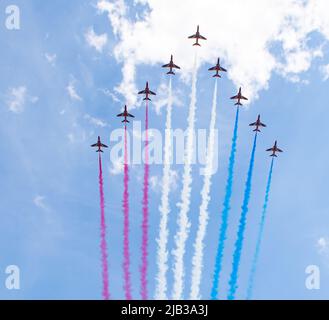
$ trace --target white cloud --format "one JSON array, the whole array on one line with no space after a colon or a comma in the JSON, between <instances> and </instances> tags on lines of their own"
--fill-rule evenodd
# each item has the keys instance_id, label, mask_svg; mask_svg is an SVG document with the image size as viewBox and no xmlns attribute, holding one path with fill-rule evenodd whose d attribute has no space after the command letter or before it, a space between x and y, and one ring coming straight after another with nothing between
<instances>
[{"instance_id":1,"label":"white cloud","mask_svg":"<svg viewBox=\"0 0 329 320\"><path fill-rule=\"evenodd\" d=\"M323 236L316 240L316 248L317 252L321 257L322 258L324 263L328 266L329 264L329 237L327 236Z\"/></svg>"},{"instance_id":2,"label":"white cloud","mask_svg":"<svg viewBox=\"0 0 329 320\"><path fill-rule=\"evenodd\" d=\"M61 222L59 218L59 215L54 212L53 208L46 203L46 197L40 195L36 195L33 199L34 205L41 210L42 214L43 215L37 214L33 217L36 219L35 226L40 229L40 225L44 225L45 227L38 231L38 238L44 238L43 241L47 241L50 237L64 237L63 227ZM42 234L43 232L42 230L46 230L46 234ZM40 244L40 240L37 243L38 247Z\"/></svg>"},{"instance_id":3,"label":"white cloud","mask_svg":"<svg viewBox=\"0 0 329 320\"><path fill-rule=\"evenodd\" d=\"M106 34L97 35L92 27L91 26L85 34L85 38L87 42L90 46L95 48L98 52L102 52L104 47L107 43L108 39Z\"/></svg>"},{"instance_id":4,"label":"white cloud","mask_svg":"<svg viewBox=\"0 0 329 320\"><path fill-rule=\"evenodd\" d=\"M85 114L84 118L89 121L89 123L98 127L102 127L103 128L107 126L107 123L104 121L98 118L93 117L87 114Z\"/></svg>"},{"instance_id":5,"label":"white cloud","mask_svg":"<svg viewBox=\"0 0 329 320\"><path fill-rule=\"evenodd\" d=\"M45 203L45 197L40 195L38 195L34 197L33 201L36 206L41 209L45 211L48 211L49 209L47 205Z\"/></svg>"},{"instance_id":6,"label":"white cloud","mask_svg":"<svg viewBox=\"0 0 329 320\"><path fill-rule=\"evenodd\" d=\"M151 176L149 182L150 182L150 186L152 190L156 192L160 192L161 191L159 187L159 179L161 179L157 176Z\"/></svg>"},{"instance_id":7,"label":"white cloud","mask_svg":"<svg viewBox=\"0 0 329 320\"><path fill-rule=\"evenodd\" d=\"M317 240L316 247L317 249L319 254L322 254L329 255L329 238L327 237L321 237Z\"/></svg>"},{"instance_id":8,"label":"white cloud","mask_svg":"<svg viewBox=\"0 0 329 320\"><path fill-rule=\"evenodd\" d=\"M104 94L104 95L109 97L115 102L120 102L120 99L110 90L106 88L99 88L98 90Z\"/></svg>"},{"instance_id":9,"label":"white cloud","mask_svg":"<svg viewBox=\"0 0 329 320\"><path fill-rule=\"evenodd\" d=\"M25 103L26 102L27 88L24 86L20 86L22 87L12 88L9 91L9 96L7 102L7 104L9 108L9 110L15 113L19 113L23 112Z\"/></svg>"},{"instance_id":10,"label":"white cloud","mask_svg":"<svg viewBox=\"0 0 329 320\"><path fill-rule=\"evenodd\" d=\"M36 103L39 99L38 97L29 95L28 90L26 86L20 86L18 87L14 87L9 89L7 95L6 103L10 111L14 113L22 113L24 110L27 103Z\"/></svg>"},{"instance_id":11,"label":"white cloud","mask_svg":"<svg viewBox=\"0 0 329 320\"><path fill-rule=\"evenodd\" d=\"M157 95L156 99L154 99L153 103L155 107L156 114L160 114L163 107L167 107L168 105L168 83L164 82L160 83L159 87L157 89ZM181 98L182 92L173 88L173 92L172 96L173 102L174 107L178 107L183 106L183 103Z\"/></svg>"},{"instance_id":12,"label":"white cloud","mask_svg":"<svg viewBox=\"0 0 329 320\"><path fill-rule=\"evenodd\" d=\"M77 92L75 86L75 81L73 78L69 83L66 88L69 95L72 100L81 101L82 101L82 99Z\"/></svg>"},{"instance_id":13,"label":"white cloud","mask_svg":"<svg viewBox=\"0 0 329 320\"><path fill-rule=\"evenodd\" d=\"M57 55L55 54L45 53L45 57L48 63L52 65L53 66L55 66L56 58L57 60Z\"/></svg>"},{"instance_id":14,"label":"white cloud","mask_svg":"<svg viewBox=\"0 0 329 320\"><path fill-rule=\"evenodd\" d=\"M325 81L329 79L329 64L325 65L324 65L320 67L320 70L323 76L323 81Z\"/></svg>"},{"instance_id":15,"label":"white cloud","mask_svg":"<svg viewBox=\"0 0 329 320\"><path fill-rule=\"evenodd\" d=\"M124 163L123 158L117 158L116 160L112 161L112 164L110 168L109 167L110 174L115 175L121 174L123 171L124 167Z\"/></svg>"},{"instance_id":16,"label":"white cloud","mask_svg":"<svg viewBox=\"0 0 329 320\"><path fill-rule=\"evenodd\" d=\"M74 143L76 141L75 137L73 133L68 133L68 135L67 136L70 143Z\"/></svg>"},{"instance_id":17,"label":"white cloud","mask_svg":"<svg viewBox=\"0 0 329 320\"><path fill-rule=\"evenodd\" d=\"M147 5L143 18L130 18L124 0L118 0L110 2L106 0L100 0L97 5L98 11L107 13L114 33L118 40L114 50L114 54L117 60L123 64L122 71L123 79L117 90L124 95L127 101L134 105L136 101L135 79L136 67L141 64L159 65L168 61L170 54L174 54L176 63L182 67L181 73L184 77L191 72L194 53L187 36L195 32L196 24L200 24L200 32L209 39L202 43L202 48L198 50L201 62L212 63L219 56L223 58L223 62L229 71L227 76L238 86L243 86L245 95L249 96L250 100L256 98L259 91L268 87L269 80L275 71L288 78L298 79L292 76L308 70L314 58L321 56L321 47L313 48L308 45L308 37L313 31L321 33L328 41L329 37L329 20L327 16L329 5L328 0L310 0L306 1L286 0L235 0L229 1L205 0L192 3L188 0L135 0L135 3ZM278 46L282 52L282 56L272 53L273 46Z\"/></svg>"},{"instance_id":18,"label":"white cloud","mask_svg":"<svg viewBox=\"0 0 329 320\"><path fill-rule=\"evenodd\" d=\"M76 132L69 132L67 135L67 137L68 139L71 144L80 143L84 143L87 139L87 135L85 131L83 130L76 130Z\"/></svg>"},{"instance_id":19,"label":"white cloud","mask_svg":"<svg viewBox=\"0 0 329 320\"><path fill-rule=\"evenodd\" d=\"M162 187L163 181L162 177L158 176L159 175L155 175L150 177L150 186L153 191L157 193L159 193L162 191ZM177 171L173 170L171 170L170 175L170 189L172 192L177 190L178 184L178 179L179 177Z\"/></svg>"}]
</instances>

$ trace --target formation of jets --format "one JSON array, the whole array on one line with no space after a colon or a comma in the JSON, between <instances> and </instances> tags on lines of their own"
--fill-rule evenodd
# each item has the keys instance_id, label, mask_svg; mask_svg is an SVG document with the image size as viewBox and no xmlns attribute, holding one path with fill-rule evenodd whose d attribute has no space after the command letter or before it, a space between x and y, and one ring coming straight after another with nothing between
<instances>
[{"instance_id":1,"label":"formation of jets","mask_svg":"<svg viewBox=\"0 0 329 320\"><path fill-rule=\"evenodd\" d=\"M128 122L127 117L131 117L134 118L134 115L133 115L129 113L128 113L126 104L124 107L124 112L117 115L117 117L124 117L124 120L122 120L122 123L129 123L129 120Z\"/></svg>"},{"instance_id":2,"label":"formation of jets","mask_svg":"<svg viewBox=\"0 0 329 320\"><path fill-rule=\"evenodd\" d=\"M145 100L151 101L151 98L150 100L149 95L155 95L157 94L149 89L149 85L147 81L146 83L146 86L144 90L138 92L138 94L144 94L147 96L142 100L146 101Z\"/></svg>"},{"instance_id":3,"label":"formation of jets","mask_svg":"<svg viewBox=\"0 0 329 320\"><path fill-rule=\"evenodd\" d=\"M239 100L234 104L237 105L242 106L242 102L241 104L240 100L248 100L248 98L244 97L241 92L241 87L240 87L237 95L234 96L229 99Z\"/></svg>"},{"instance_id":4,"label":"formation of jets","mask_svg":"<svg viewBox=\"0 0 329 320\"><path fill-rule=\"evenodd\" d=\"M256 126L256 128L252 131L259 132L260 132L259 127L266 127L266 125L260 121L260 115L258 115L258 117L256 121L256 122L249 124L249 126Z\"/></svg>"},{"instance_id":5,"label":"formation of jets","mask_svg":"<svg viewBox=\"0 0 329 320\"><path fill-rule=\"evenodd\" d=\"M227 70L221 66L220 61L218 57L216 65L208 69L210 71L215 71L214 77L222 78L219 72L227 72ZM162 68L169 68L168 75L175 75L174 69L182 69L173 62L173 55L171 55L170 62L167 64L162 65ZM206 40L208 39L201 35L199 29L198 25L196 33L188 37L188 39L197 39L193 46L201 46L198 40ZM144 101L151 101L149 96L157 94L149 89L149 84L150 83L146 82L146 86L144 90L138 92L138 94L142 94L145 95ZM241 100L247 100L249 99L242 95L242 91L240 86L238 93L229 99L236 100L238 101L234 104L237 106L242 106ZM134 118L134 116L127 111L127 107L125 104L123 112L117 115L117 117L124 117L124 120L122 120L122 123L129 123L128 117ZM255 127L254 132L260 132L260 127L266 127L265 123L261 123L260 116L259 114L256 122L250 123L249 126ZM272 152L271 157L277 157L276 152L284 152L277 147L277 142L276 140L272 148L265 150ZM91 145L91 147L96 147L99 149L95 152L103 152L101 147L107 148L107 146L101 143L100 137L99 136L96 144Z\"/></svg>"},{"instance_id":6,"label":"formation of jets","mask_svg":"<svg viewBox=\"0 0 329 320\"><path fill-rule=\"evenodd\" d=\"M108 146L102 143L100 137L101 136L98 136L98 140L97 143L91 145L91 147L95 147L99 148L95 151L98 152L103 152L101 148L103 147L104 148L108 148Z\"/></svg>"},{"instance_id":7,"label":"formation of jets","mask_svg":"<svg viewBox=\"0 0 329 320\"><path fill-rule=\"evenodd\" d=\"M162 68L169 68L169 71L166 73L169 74L175 75L175 73L173 71L174 68L179 69L180 69L180 67L174 64L173 61L173 55L171 55L171 58L169 63L162 66Z\"/></svg>"},{"instance_id":8,"label":"formation of jets","mask_svg":"<svg viewBox=\"0 0 329 320\"><path fill-rule=\"evenodd\" d=\"M210 71L216 71L216 74L212 76L214 77L218 77L221 78L221 76L219 74L220 71L227 72L227 70L220 65L220 58L218 58L217 63L215 66L208 69Z\"/></svg>"},{"instance_id":9,"label":"formation of jets","mask_svg":"<svg viewBox=\"0 0 329 320\"><path fill-rule=\"evenodd\" d=\"M277 157L276 152L283 152L282 150L277 147L277 142L276 140L273 147L266 150L266 151L271 152L273 153L269 156L273 157Z\"/></svg>"},{"instance_id":10,"label":"formation of jets","mask_svg":"<svg viewBox=\"0 0 329 320\"><path fill-rule=\"evenodd\" d=\"M206 38L200 34L199 30L199 26L197 26L197 30L196 33L188 37L188 39L196 39L196 42L192 45L195 46L201 46L198 41L200 40L198 39L207 40L207 38Z\"/></svg>"}]
</instances>

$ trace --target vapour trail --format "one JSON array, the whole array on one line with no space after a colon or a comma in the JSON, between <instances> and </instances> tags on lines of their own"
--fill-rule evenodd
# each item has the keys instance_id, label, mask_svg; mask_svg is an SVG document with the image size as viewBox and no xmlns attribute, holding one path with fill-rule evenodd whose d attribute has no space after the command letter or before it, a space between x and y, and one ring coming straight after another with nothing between
<instances>
[{"instance_id":1,"label":"vapour trail","mask_svg":"<svg viewBox=\"0 0 329 320\"><path fill-rule=\"evenodd\" d=\"M123 264L124 280L124 286L125 296L126 300L132 300L131 291L130 266L129 238L129 191L128 187L129 183L129 170L127 148L127 128L125 125L124 138L124 187L123 202L124 224L124 236L123 234L124 242L124 250L123 254L124 258Z\"/></svg>"},{"instance_id":2,"label":"vapour trail","mask_svg":"<svg viewBox=\"0 0 329 320\"><path fill-rule=\"evenodd\" d=\"M219 233L218 246L216 255L214 271L212 288L211 293L211 299L215 300L218 296L218 291L220 275L222 267L222 263L224 251L226 237L228 225L228 221L230 209L230 205L232 194L233 180L236 149L238 134L239 106L237 108L236 112L235 123L233 133L231 150L230 154L228 170L228 179L227 177L225 196L223 205L223 209L221 215L221 224Z\"/></svg>"},{"instance_id":3,"label":"vapour trail","mask_svg":"<svg viewBox=\"0 0 329 320\"><path fill-rule=\"evenodd\" d=\"M172 80L170 76L169 83L169 88L167 109L165 134L164 157L163 177L161 203L159 208L160 216L159 235L157 241L158 246L157 255L157 263L158 271L156 279L157 283L156 286L155 299L159 300L163 300L167 299L167 278L166 278L168 267L168 252L167 247L169 231L168 230L168 221L170 210L169 198L170 188L171 160L172 145L171 136L172 99Z\"/></svg>"},{"instance_id":4,"label":"vapour trail","mask_svg":"<svg viewBox=\"0 0 329 320\"><path fill-rule=\"evenodd\" d=\"M142 261L140 270L141 282L141 296L143 300L147 300L148 296L147 285L148 255L148 232L149 224L148 226L149 220L149 158L148 143L149 145L148 136L148 126L149 128L148 121L149 123L148 114L148 102L146 99L145 124L145 146L144 172L143 195L143 208L142 231L142 246L141 250L142 254Z\"/></svg>"},{"instance_id":5,"label":"vapour trail","mask_svg":"<svg viewBox=\"0 0 329 320\"><path fill-rule=\"evenodd\" d=\"M230 300L234 300L237 287L238 273L239 269L244 238L244 234L246 226L247 216L251 190L252 177L254 165L255 153L257 141L257 132L256 132L253 145L249 167L248 171L247 178L244 195L243 204L241 208L242 210L240 218L238 231L237 235L237 239L235 245L235 250L233 256L232 270L229 282L229 286L228 299Z\"/></svg>"},{"instance_id":6,"label":"vapour trail","mask_svg":"<svg viewBox=\"0 0 329 320\"><path fill-rule=\"evenodd\" d=\"M215 80L214 90L210 124L209 129L207 160L204 175L204 180L203 187L201 191L201 195L202 199L199 211L199 215L198 228L196 237L194 245L194 255L192 259L192 279L190 295L190 300L196 300L201 298L200 293L200 284L203 265L203 260L204 240L209 217L208 208L210 198L211 180L212 176L214 152L215 144L215 126L216 120L217 98L217 80Z\"/></svg>"},{"instance_id":7,"label":"vapour trail","mask_svg":"<svg viewBox=\"0 0 329 320\"><path fill-rule=\"evenodd\" d=\"M109 291L108 263L107 260L108 256L107 254L106 231L105 210L105 206L103 186L102 162L101 158L101 154L99 152L99 185L100 197L101 225L100 223L101 229L101 239L100 246L101 250L102 272L102 280L103 284L102 295L104 300L108 300L110 296Z\"/></svg>"},{"instance_id":8,"label":"vapour trail","mask_svg":"<svg viewBox=\"0 0 329 320\"><path fill-rule=\"evenodd\" d=\"M185 274L184 267L184 259L186 242L189 234L190 224L188 217L188 213L190 208L191 186L192 182L192 165L191 165L193 158L194 146L193 142L194 138L195 116L196 106L196 94L197 72L197 51L195 53L193 72L192 78L191 99L189 109L187 136L187 145L185 151L185 158L183 178L183 186L181 194L181 200L179 204L180 210L177 220L177 224L178 230L175 236L175 248L173 252L174 258L174 265L173 269L174 273L174 281L172 298L175 300L182 300L184 278Z\"/></svg>"},{"instance_id":9,"label":"vapour trail","mask_svg":"<svg viewBox=\"0 0 329 320\"><path fill-rule=\"evenodd\" d=\"M273 166L274 162L274 158L272 158L267 183L264 203L263 206L260 225L258 234L257 238L256 247L252 263L252 265L249 277L247 292L247 298L249 301L252 297L252 293L253 289L256 270L259 257L260 249L264 230L265 220L266 216L270 190L272 178Z\"/></svg>"}]
</instances>

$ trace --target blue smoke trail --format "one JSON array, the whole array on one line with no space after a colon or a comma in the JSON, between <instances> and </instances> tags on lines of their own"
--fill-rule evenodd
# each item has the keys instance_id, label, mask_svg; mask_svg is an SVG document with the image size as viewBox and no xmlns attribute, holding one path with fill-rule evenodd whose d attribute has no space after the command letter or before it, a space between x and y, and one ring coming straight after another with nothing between
<instances>
[{"instance_id":1,"label":"blue smoke trail","mask_svg":"<svg viewBox=\"0 0 329 320\"><path fill-rule=\"evenodd\" d=\"M272 177L274 158L272 158L271 164L269 172L267 184L264 203L262 211L261 220L259 228L258 236L257 237L256 248L252 263L248 284L247 295L247 300L250 300L252 296L252 290L253 290L255 274L260 251L261 242L263 234L268 203Z\"/></svg>"},{"instance_id":2,"label":"blue smoke trail","mask_svg":"<svg viewBox=\"0 0 329 320\"><path fill-rule=\"evenodd\" d=\"M229 283L229 287L228 300L234 300L237 287L238 273L244 237L244 231L245 231L248 208L251 190L252 175L253 171L255 154L257 139L257 132L255 136L251 156L245 188L243 204L241 208L242 210L240 219L239 223L239 227L237 235L237 239L235 245L235 250L233 255L233 259L232 270L230 279Z\"/></svg>"},{"instance_id":3,"label":"blue smoke trail","mask_svg":"<svg viewBox=\"0 0 329 320\"><path fill-rule=\"evenodd\" d=\"M233 178L235 158L236 151L237 137L238 127L239 111L239 107L237 107L235 123L232 140L232 144L230 156L229 160L228 175L226 186L225 198L224 199L222 214L221 213L222 219L221 226L219 236L217 253L216 256L211 295L211 299L216 300L218 295L219 278L221 270L224 247L224 243L225 243L228 224L228 219L230 208L230 202L232 194Z\"/></svg>"}]
</instances>

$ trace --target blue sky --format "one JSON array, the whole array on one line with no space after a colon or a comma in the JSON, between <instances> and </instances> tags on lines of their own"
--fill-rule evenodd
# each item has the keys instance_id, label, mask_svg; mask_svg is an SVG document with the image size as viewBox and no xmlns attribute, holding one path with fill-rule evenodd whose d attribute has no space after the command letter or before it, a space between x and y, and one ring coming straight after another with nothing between
<instances>
[{"instance_id":1,"label":"blue sky","mask_svg":"<svg viewBox=\"0 0 329 320\"><path fill-rule=\"evenodd\" d=\"M188 27L192 34L197 23L192 8L187 24L174 34L169 32L168 38L178 38L167 46L166 37L155 43L142 32L138 43L126 45L129 37L120 30L123 26L108 19L107 12L98 12L97 1L57 1L52 3L39 0L15 1L21 12L21 30L9 32L1 21L0 38L2 44L0 90L0 171L2 179L0 185L1 220L0 229L0 282L4 283L6 265L17 264L21 271L21 290L11 291L0 285L0 299L101 299L101 274L99 240L99 204L97 154L88 146L100 135L105 143L110 144L109 138L112 131L122 125L115 117L125 102L131 102L137 92L126 93L122 88L143 88L147 79L158 94L151 105L150 127L164 131L165 106L160 108L159 99L166 97L162 89L168 78L160 67L171 53L177 53L177 64L188 67L193 58L191 43L179 35ZM275 162L268 213L254 290L254 299L327 299L329 295L329 223L327 191L329 153L326 146L329 135L327 131L327 81L324 70L328 62L328 39L325 26L320 26L298 31L289 41L281 39L290 29L288 25L276 38L255 33L250 45L236 55L235 47L227 39L237 37L236 26L225 30L226 39L219 30L219 40L212 38L200 48L201 65L198 73L197 94L197 128L205 129L209 126L213 84L207 68L213 65L218 54L224 56L223 65L233 72L219 81L219 95L216 126L219 131L219 171L213 176L209 209L210 219L205 240L206 246L201 291L203 298L209 298L223 200L227 175L227 168L235 109L229 97L236 93L238 85L244 84L251 103L241 110L232 203L219 298L226 297L234 243L253 138L253 134L248 125L260 114L267 126L258 138L254 173L245 242L242 257L237 298L245 298L247 283L264 196L270 158L265 151L276 139L284 151ZM103 157L108 240L110 292L115 299L123 299L122 254L122 173L114 174L108 151ZM142 187L143 165L136 165L130 170L131 241L133 297L139 299L139 276L142 206ZM158 183L150 192L149 292L152 297L155 289L156 261L156 238L158 234L162 165L152 165L150 174ZM199 164L193 167L192 203L189 215L192 225L185 258L186 274L184 296L188 298L193 241L196 231L203 180L199 173ZM173 127L186 129L190 89L190 74L188 69L173 79L174 92ZM169 250L173 249L173 237L176 231L177 203L180 198L182 165L173 165L178 177L170 197L171 204ZM305 286L305 267L313 264L319 266L321 273L321 290L307 290ZM146 10L142 2L127 1L126 20L133 21L152 11L152 6ZM268 52L290 72L284 72L280 66L269 64L267 51L258 53L257 36L263 42L268 43ZM106 41L97 48L86 41L88 31L93 30L95 36L106 35ZM125 63L124 57L132 63L124 70L137 71L134 78L124 78L122 73ZM138 97L133 114L143 121L144 110ZM172 259L170 255L168 276L169 294L172 287ZM5 19L4 8L13 2L4 0L0 5L1 19ZM273 21L281 14L272 1ZM254 73L243 67L245 62L254 63ZM154 32L166 34L166 29L155 26ZM148 54L137 48L144 42ZM17 92L23 98L13 105ZM293 37L298 44L288 49ZM173 29L177 22L173 14L172 19ZM303 55L302 61L291 53ZM153 4L153 13L160 9ZM223 8L231 6L224 1ZM242 67L237 70L233 62ZM255 0L250 9L258 4ZM152 44L158 48L152 51Z\"/></svg>"}]
</instances>

